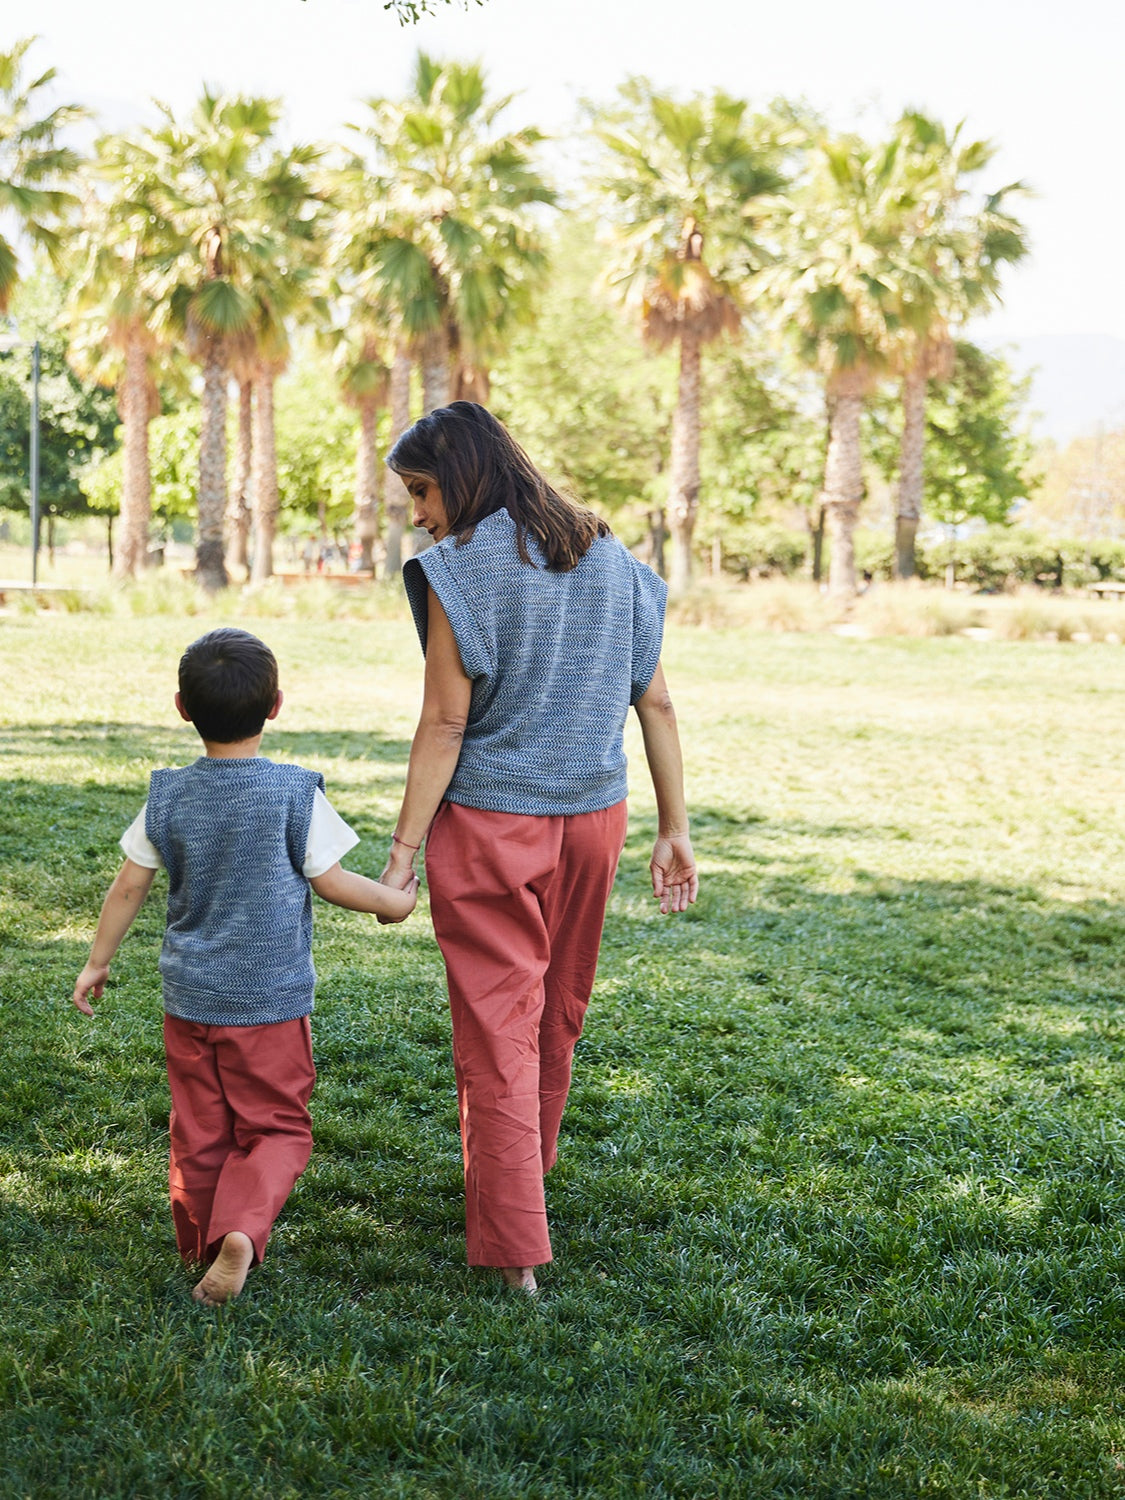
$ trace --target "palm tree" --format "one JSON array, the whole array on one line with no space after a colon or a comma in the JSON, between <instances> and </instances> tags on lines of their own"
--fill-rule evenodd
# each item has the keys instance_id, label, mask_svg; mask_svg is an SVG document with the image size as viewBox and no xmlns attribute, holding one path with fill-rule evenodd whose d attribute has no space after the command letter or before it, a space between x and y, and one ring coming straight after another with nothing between
<instances>
[{"instance_id":1,"label":"palm tree","mask_svg":"<svg viewBox=\"0 0 1125 1500\"><path fill-rule=\"evenodd\" d=\"M151 515L151 488L148 445L149 422L161 410L156 376L168 367L168 351L156 333L161 302L167 291L167 269L177 243L174 232L145 194L136 154L127 138L108 136L98 140L93 169L102 189L101 196L89 195L84 206L81 233L69 242L67 258L70 273L69 320L69 357L77 370L102 384L116 386L123 438L121 528L114 559L115 576L132 577L146 565Z\"/></svg>"},{"instance_id":2,"label":"palm tree","mask_svg":"<svg viewBox=\"0 0 1125 1500\"><path fill-rule=\"evenodd\" d=\"M421 365L423 410L430 411L458 395L487 396L489 363L504 346L512 327L529 315L534 288L546 268L546 256L533 207L553 203L555 194L537 173L533 157L542 137L536 128L499 132L496 122L511 100L488 100L484 72L478 64L440 63L419 52L410 96L404 101L371 99L371 119L359 129L367 143L379 187L377 212L368 217L364 242L355 249L375 274L394 347L390 378L392 442L409 423L409 375L414 360ZM385 573L398 571L408 501L399 479L388 479ZM430 544L428 535L417 530L412 541L416 551Z\"/></svg>"},{"instance_id":3,"label":"palm tree","mask_svg":"<svg viewBox=\"0 0 1125 1500\"><path fill-rule=\"evenodd\" d=\"M224 531L225 541L225 558L228 576L240 574L247 579L250 574L254 437L254 380L256 365L253 341L248 338L231 351L230 372L238 390L238 413L232 482L229 489Z\"/></svg>"},{"instance_id":4,"label":"palm tree","mask_svg":"<svg viewBox=\"0 0 1125 1500\"><path fill-rule=\"evenodd\" d=\"M58 133L67 125L85 117L87 111L76 105L61 105L38 118L39 97L55 78L54 68L27 82L24 78L24 58L36 39L30 36L19 41L8 52L0 52L0 219L14 219L16 227L58 263L62 247L57 221L76 203L74 197L60 187L79 167L79 158L73 150L57 145ZM0 231L0 313L6 310L18 280L18 257L12 241Z\"/></svg>"},{"instance_id":5,"label":"palm tree","mask_svg":"<svg viewBox=\"0 0 1125 1500\"><path fill-rule=\"evenodd\" d=\"M392 577L402 570L402 540L405 533L410 506L409 495L400 477L389 471L384 477L384 505L386 516L386 532L384 540L384 577ZM388 376L388 397L391 423L389 441L390 448L410 425L410 391L412 362L407 348L400 341L395 350Z\"/></svg>"},{"instance_id":6,"label":"palm tree","mask_svg":"<svg viewBox=\"0 0 1125 1500\"><path fill-rule=\"evenodd\" d=\"M279 503L274 415L274 388L278 376L287 368L290 357L289 324L300 317L320 318L323 312L315 286L315 275L322 250L319 213L322 198L309 173L321 155L320 148L304 145L273 155L260 172L257 184L257 208L264 230L265 256L257 245L245 268L256 311L251 345L254 401L253 414L252 519L254 541L251 580L260 583L272 575L274 542Z\"/></svg>"},{"instance_id":7,"label":"palm tree","mask_svg":"<svg viewBox=\"0 0 1125 1500\"><path fill-rule=\"evenodd\" d=\"M327 297L334 314L328 334L343 400L359 412L356 479L356 527L363 569L374 569L373 545L378 532L379 504L384 482L400 492L388 501L388 532L383 576L398 572L401 566L401 538L405 520L405 491L397 475L383 476L378 465L377 428L379 410L388 402L391 380L383 352L396 317L376 269L385 220L386 184L371 174L357 156L327 178L326 194L335 206L327 252L329 278ZM395 395L402 408L402 369L405 365L405 411L399 411L403 431L409 423L410 356L402 350Z\"/></svg>"},{"instance_id":8,"label":"palm tree","mask_svg":"<svg viewBox=\"0 0 1125 1500\"><path fill-rule=\"evenodd\" d=\"M639 315L646 341L658 348L679 346L679 385L673 421L669 505L672 546L671 585L679 591L689 584L692 572L692 542L700 491L701 363L704 346L741 326L740 286L761 253L753 239L754 218L764 213L766 197L781 188L778 141L747 117L747 105L720 92L682 102L655 91L646 80L635 79L623 86L621 104L594 117L597 133L605 152L605 164L597 186L613 217L614 253L608 276Z\"/></svg>"},{"instance_id":9,"label":"palm tree","mask_svg":"<svg viewBox=\"0 0 1125 1500\"><path fill-rule=\"evenodd\" d=\"M267 150L280 110L275 100L237 96L217 96L205 91L187 123L181 125L167 106L161 106L164 122L135 145L143 155L145 190L179 238L172 290L166 304L169 324L183 340L190 356L202 367L203 379L196 561L197 577L208 590L227 584L223 531L227 502L226 467L227 452L226 415L232 360L245 359L248 348L261 336L263 311L254 287L275 260L276 217L267 199L270 174Z\"/></svg>"},{"instance_id":10,"label":"palm tree","mask_svg":"<svg viewBox=\"0 0 1125 1500\"><path fill-rule=\"evenodd\" d=\"M447 403L456 390L487 391L487 371L512 326L529 315L534 287L546 268L546 255L532 207L554 203L554 193L535 169L534 154L543 136L534 128L503 132L496 125L511 99L488 100L485 75L479 64L440 63L419 52L410 96L404 101L370 100L372 118L362 131L372 150L376 171L386 186L385 209L373 253L386 296L394 311L402 349L421 361L425 410Z\"/></svg>"},{"instance_id":11,"label":"palm tree","mask_svg":"<svg viewBox=\"0 0 1125 1500\"><path fill-rule=\"evenodd\" d=\"M378 414L387 402L389 385L387 365L381 355L378 334L374 328L356 322L351 325L351 337L340 340L336 349L336 363L342 399L357 411L359 422L357 448L355 502L356 538L360 547L360 569L374 571L373 546L378 533L378 519L381 494L381 474L378 459L377 434Z\"/></svg>"},{"instance_id":12,"label":"palm tree","mask_svg":"<svg viewBox=\"0 0 1125 1500\"><path fill-rule=\"evenodd\" d=\"M954 366L954 340L958 326L998 298L1002 267L1022 259L1027 249L1025 230L1007 207L1006 199L1023 188L1015 183L986 197L979 208L966 206L967 180L985 168L995 155L996 146L984 140L961 143L962 124L949 133L941 123L917 111L907 111L896 126L905 262L901 279L903 336L899 343L896 365L902 381L903 422L896 510L895 575L907 579L915 573L915 538L921 514L924 479L925 408L929 381L949 378Z\"/></svg>"},{"instance_id":13,"label":"palm tree","mask_svg":"<svg viewBox=\"0 0 1125 1500\"><path fill-rule=\"evenodd\" d=\"M829 428L823 498L831 545L829 592L845 598L855 593L854 531L864 490L860 421L868 391L893 358L902 335L901 289L904 253L900 232L901 186L897 173L897 143L872 147L855 135L834 139L821 137L811 142L809 170L790 201L780 256L755 279L756 290L771 303L777 324L794 340L801 361L825 375Z\"/></svg>"}]
</instances>

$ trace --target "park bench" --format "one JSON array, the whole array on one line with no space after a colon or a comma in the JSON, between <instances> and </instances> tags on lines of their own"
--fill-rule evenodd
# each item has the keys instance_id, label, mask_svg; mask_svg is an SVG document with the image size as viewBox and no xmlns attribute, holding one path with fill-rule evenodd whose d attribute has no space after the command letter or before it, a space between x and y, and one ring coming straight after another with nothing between
<instances>
[{"instance_id":1,"label":"park bench","mask_svg":"<svg viewBox=\"0 0 1125 1500\"><path fill-rule=\"evenodd\" d=\"M273 576L286 586L290 586L313 581L324 581L346 587L352 587L373 581L374 575L371 571L348 572L275 572Z\"/></svg>"},{"instance_id":2,"label":"park bench","mask_svg":"<svg viewBox=\"0 0 1125 1500\"><path fill-rule=\"evenodd\" d=\"M275 571L270 577L285 586L294 586L308 582L325 581L335 584L350 587L373 581L374 575L370 570L351 573L290 571ZM196 575L195 565L179 568L180 576L186 579L194 579Z\"/></svg>"},{"instance_id":3,"label":"park bench","mask_svg":"<svg viewBox=\"0 0 1125 1500\"><path fill-rule=\"evenodd\" d=\"M1120 599L1125 597L1125 582L1114 580L1105 580L1092 583L1087 585L1087 592L1098 598L1107 599Z\"/></svg>"},{"instance_id":4,"label":"park bench","mask_svg":"<svg viewBox=\"0 0 1125 1500\"><path fill-rule=\"evenodd\" d=\"M28 580L0 580L0 607L7 603L7 595L20 593L38 596L45 596L77 593L79 590L66 585L32 583Z\"/></svg>"}]
</instances>

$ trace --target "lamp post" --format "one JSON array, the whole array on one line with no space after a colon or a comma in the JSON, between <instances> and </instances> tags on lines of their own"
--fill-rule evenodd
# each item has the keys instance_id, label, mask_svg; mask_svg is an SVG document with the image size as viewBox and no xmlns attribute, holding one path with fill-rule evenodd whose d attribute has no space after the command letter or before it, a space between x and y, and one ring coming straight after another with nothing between
<instances>
[{"instance_id":1,"label":"lamp post","mask_svg":"<svg viewBox=\"0 0 1125 1500\"><path fill-rule=\"evenodd\" d=\"M40 461L39 444L40 440L39 421L40 344L37 339L32 346L32 388L29 466L30 472L31 532L31 567L33 588L37 583L37 568L39 533L39 503Z\"/></svg>"},{"instance_id":2,"label":"lamp post","mask_svg":"<svg viewBox=\"0 0 1125 1500\"><path fill-rule=\"evenodd\" d=\"M6 351L30 347L32 386L30 411L29 458L30 480L31 556L32 586L37 584L38 545L40 492L40 442L39 393L41 362L41 344L36 340L31 344L19 341L5 341L1 347Z\"/></svg>"}]
</instances>

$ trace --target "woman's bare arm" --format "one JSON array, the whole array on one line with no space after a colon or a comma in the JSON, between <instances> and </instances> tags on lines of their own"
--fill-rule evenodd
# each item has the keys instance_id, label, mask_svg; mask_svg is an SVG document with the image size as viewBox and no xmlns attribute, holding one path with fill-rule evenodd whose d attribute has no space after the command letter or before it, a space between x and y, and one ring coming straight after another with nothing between
<instances>
[{"instance_id":1,"label":"woman's bare arm","mask_svg":"<svg viewBox=\"0 0 1125 1500\"><path fill-rule=\"evenodd\" d=\"M695 901L698 893L698 875L690 838L684 789L682 756L675 713L662 668L659 663L649 686L635 706L641 727L645 753L654 788L658 814L658 833L650 865L654 893L664 914L682 911Z\"/></svg>"},{"instance_id":2,"label":"woman's bare arm","mask_svg":"<svg viewBox=\"0 0 1125 1500\"><path fill-rule=\"evenodd\" d=\"M422 843L456 768L469 711L472 683L462 665L451 625L433 589L428 589L427 642L422 710L410 752L405 792L388 863L381 878L383 882L402 889L412 876L414 852Z\"/></svg>"}]
</instances>

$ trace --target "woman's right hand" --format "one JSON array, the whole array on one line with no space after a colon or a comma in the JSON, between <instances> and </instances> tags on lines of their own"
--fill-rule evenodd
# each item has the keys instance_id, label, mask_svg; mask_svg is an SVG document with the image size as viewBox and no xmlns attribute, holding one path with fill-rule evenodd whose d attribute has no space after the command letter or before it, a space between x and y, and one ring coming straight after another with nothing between
<instances>
[{"instance_id":1,"label":"woman's right hand","mask_svg":"<svg viewBox=\"0 0 1125 1500\"><path fill-rule=\"evenodd\" d=\"M385 868L379 878L381 883L399 891L409 890L412 881L417 886L417 878L413 866L414 851L395 840L392 844ZM403 919L380 916L377 919L383 926Z\"/></svg>"},{"instance_id":2,"label":"woman's right hand","mask_svg":"<svg viewBox=\"0 0 1125 1500\"><path fill-rule=\"evenodd\" d=\"M650 864L654 896L660 903L661 914L666 914L683 911L696 900L698 892L698 875L690 838L687 834L658 835Z\"/></svg>"}]
</instances>

